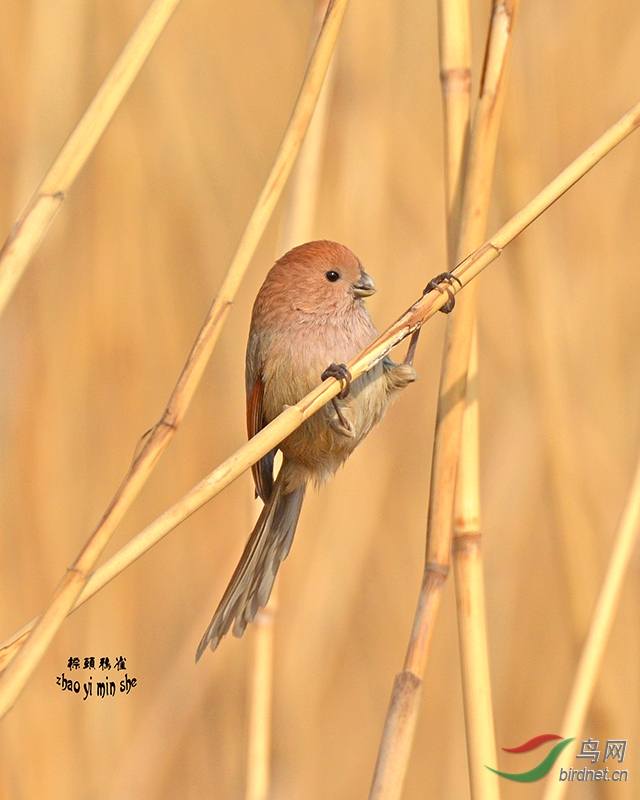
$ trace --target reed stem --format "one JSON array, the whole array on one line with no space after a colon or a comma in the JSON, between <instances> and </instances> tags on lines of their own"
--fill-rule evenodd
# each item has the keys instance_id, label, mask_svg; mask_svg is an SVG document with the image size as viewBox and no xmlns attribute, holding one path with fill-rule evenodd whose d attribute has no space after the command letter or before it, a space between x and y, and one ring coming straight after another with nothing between
<instances>
[{"instance_id":1,"label":"reed stem","mask_svg":"<svg viewBox=\"0 0 640 800\"><path fill-rule=\"evenodd\" d=\"M229 457L178 501L132 539L85 580L68 613L83 603L200 507L219 493L300 425L341 390L340 382L330 377L296 404L286 409L271 423ZM506 246L608 153L640 125L640 105L639 101L479 248L467 257L454 271L463 288L500 255ZM447 300L446 295L432 292L422 296L379 337L347 365L354 379L377 363L394 347L437 313ZM0 667L6 671L0 680L0 710L4 715L15 699L13 682L4 683L10 664L40 617L37 617L0 645ZM451 291L456 295L461 289L455 284Z\"/></svg>"},{"instance_id":2,"label":"reed stem","mask_svg":"<svg viewBox=\"0 0 640 800\"><path fill-rule=\"evenodd\" d=\"M306 72L293 112L269 175L248 222L219 292L210 309L161 420L150 432L100 523L62 579L17 657L0 678L0 717L10 709L45 653L60 626L80 595L90 573L125 513L139 492L184 417L219 335L236 292L293 166L311 119L324 80L346 9L348 0L332 0Z\"/></svg>"},{"instance_id":3,"label":"reed stem","mask_svg":"<svg viewBox=\"0 0 640 800\"><path fill-rule=\"evenodd\" d=\"M603 660L607 644L619 602L623 584L633 552L640 535L640 459L637 464L629 493L617 532L608 566L594 609L561 728L563 737L574 737L575 743L568 746L558 761L558 766L567 765L567 760L575 754L575 747L580 739ZM558 781L556 768L553 775L549 776L542 800L562 800L566 792L566 782Z\"/></svg>"},{"instance_id":4,"label":"reed stem","mask_svg":"<svg viewBox=\"0 0 640 800\"><path fill-rule=\"evenodd\" d=\"M110 71L16 222L0 253L0 315L3 312L16 286L73 183L94 149L181 0L153 0Z\"/></svg>"}]
</instances>

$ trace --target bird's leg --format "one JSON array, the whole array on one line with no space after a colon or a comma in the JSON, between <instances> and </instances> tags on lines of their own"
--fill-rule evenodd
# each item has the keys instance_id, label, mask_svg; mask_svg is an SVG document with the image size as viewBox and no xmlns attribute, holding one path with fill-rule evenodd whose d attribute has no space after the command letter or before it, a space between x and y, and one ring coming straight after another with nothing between
<instances>
[{"instance_id":1,"label":"bird's leg","mask_svg":"<svg viewBox=\"0 0 640 800\"><path fill-rule=\"evenodd\" d=\"M455 305L455 295L451 288L452 282L456 281L462 289L462 284L458 277L449 272L445 272L437 276L428 283L423 292L423 296L436 288L441 293L447 292L449 299L440 310L444 313L450 313L453 309ZM410 343L403 363L412 366L421 329L419 327L411 336ZM443 290L442 283L447 284Z\"/></svg>"},{"instance_id":2,"label":"bird's leg","mask_svg":"<svg viewBox=\"0 0 640 800\"><path fill-rule=\"evenodd\" d=\"M421 329L419 328L413 332L406 355L402 363L409 366L413 366L413 362L418 341Z\"/></svg>"},{"instance_id":3,"label":"bird's leg","mask_svg":"<svg viewBox=\"0 0 640 800\"><path fill-rule=\"evenodd\" d=\"M423 292L423 296L436 288L441 293L447 292L449 298L439 311L445 313L450 313L453 309L455 305L455 295L452 289L453 281L456 281L462 289L462 284L458 277L449 272L444 272L437 276L428 283ZM441 285L442 283L446 284L444 290Z\"/></svg>"},{"instance_id":4,"label":"bird's leg","mask_svg":"<svg viewBox=\"0 0 640 800\"><path fill-rule=\"evenodd\" d=\"M340 393L332 399L332 403L342 427L347 433L352 433L353 428L351 424L344 416L341 411L337 402L338 399L345 399L349 394L351 382L351 374L345 364L341 364L331 363L321 375L321 381L331 377L335 378L341 382L342 386Z\"/></svg>"}]
</instances>

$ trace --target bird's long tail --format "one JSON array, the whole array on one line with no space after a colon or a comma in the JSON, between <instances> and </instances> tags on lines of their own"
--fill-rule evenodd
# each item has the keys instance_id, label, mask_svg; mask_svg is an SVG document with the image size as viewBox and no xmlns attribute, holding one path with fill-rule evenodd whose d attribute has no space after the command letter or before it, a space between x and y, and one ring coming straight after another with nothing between
<instances>
[{"instance_id":1,"label":"bird's long tail","mask_svg":"<svg viewBox=\"0 0 640 800\"><path fill-rule=\"evenodd\" d=\"M241 637L247 625L253 620L259 607L265 606L270 596L279 566L289 553L304 497L305 485L301 486L289 493L284 494L284 463L268 501L265 505L249 538L237 567L213 617L197 649L196 662L208 646L215 650L221 639L228 631L234 621L233 635Z\"/></svg>"}]
</instances>

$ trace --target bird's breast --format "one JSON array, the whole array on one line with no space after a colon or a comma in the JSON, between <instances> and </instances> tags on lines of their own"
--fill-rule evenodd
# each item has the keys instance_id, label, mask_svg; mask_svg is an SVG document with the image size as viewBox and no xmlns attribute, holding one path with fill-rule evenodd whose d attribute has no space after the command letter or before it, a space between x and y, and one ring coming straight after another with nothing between
<instances>
[{"instance_id":1,"label":"bird's breast","mask_svg":"<svg viewBox=\"0 0 640 800\"><path fill-rule=\"evenodd\" d=\"M270 337L266 350L263 368L265 416L269 422L281 412L284 405L292 405L307 394L320 382L322 373L331 363L346 364L351 360L376 337L377 332L364 308L362 314L351 314L340 320L302 319Z\"/></svg>"}]
</instances>

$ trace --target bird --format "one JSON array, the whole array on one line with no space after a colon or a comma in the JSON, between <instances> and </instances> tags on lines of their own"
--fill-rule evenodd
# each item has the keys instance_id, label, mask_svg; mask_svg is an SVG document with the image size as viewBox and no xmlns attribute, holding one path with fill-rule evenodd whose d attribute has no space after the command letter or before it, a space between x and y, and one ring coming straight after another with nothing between
<instances>
[{"instance_id":1,"label":"bird","mask_svg":"<svg viewBox=\"0 0 640 800\"><path fill-rule=\"evenodd\" d=\"M279 566L289 553L308 483L320 488L336 471L382 418L391 400L418 377L412 366L413 347L403 362L397 364L387 356L353 381L345 365L379 335L363 302L377 290L374 283L352 251L344 245L326 240L303 243L284 254L269 271L254 301L246 354L247 429L249 438L316 387L320 380L335 376L343 383L341 392L251 467L256 491L264 505L237 566L214 615L197 649L196 662L209 646L213 651L233 624L233 634L239 638L269 598ZM282 453L282 465L274 480L274 460L278 447Z\"/></svg>"}]
</instances>

